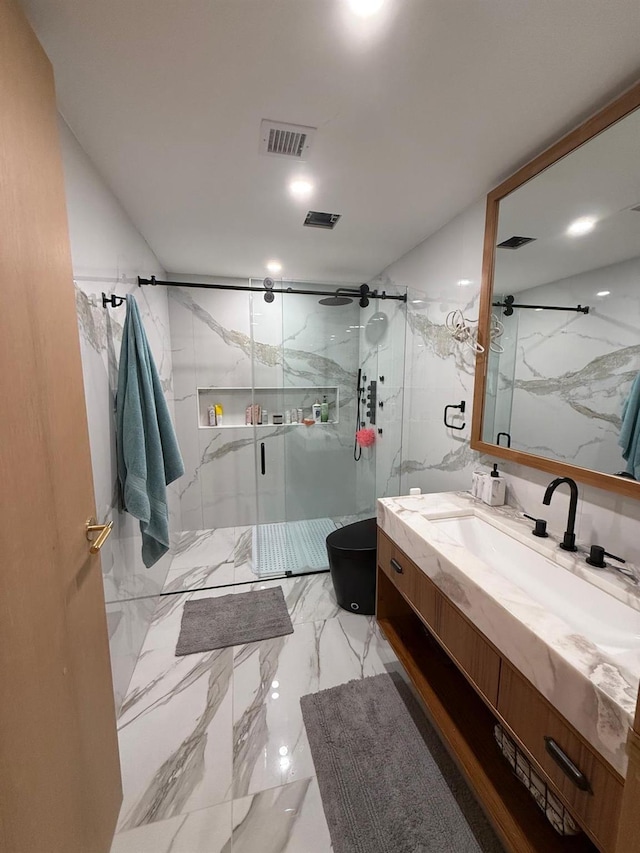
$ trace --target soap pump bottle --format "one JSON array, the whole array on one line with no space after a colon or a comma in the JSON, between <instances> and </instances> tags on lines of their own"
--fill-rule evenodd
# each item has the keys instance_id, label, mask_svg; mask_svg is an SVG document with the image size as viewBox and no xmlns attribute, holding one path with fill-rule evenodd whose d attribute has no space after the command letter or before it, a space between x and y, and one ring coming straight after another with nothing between
<instances>
[{"instance_id":1,"label":"soap pump bottle","mask_svg":"<svg viewBox=\"0 0 640 853\"><path fill-rule=\"evenodd\" d=\"M326 395L323 396L323 401L321 405L321 423L327 423L329 419L329 406Z\"/></svg>"}]
</instances>

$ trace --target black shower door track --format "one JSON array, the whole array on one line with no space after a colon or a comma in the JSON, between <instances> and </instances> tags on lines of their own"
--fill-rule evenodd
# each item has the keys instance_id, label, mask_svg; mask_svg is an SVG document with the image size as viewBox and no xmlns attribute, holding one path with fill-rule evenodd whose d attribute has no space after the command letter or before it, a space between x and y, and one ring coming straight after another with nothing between
<instances>
[{"instance_id":1,"label":"black shower door track","mask_svg":"<svg viewBox=\"0 0 640 853\"><path fill-rule=\"evenodd\" d=\"M330 291L312 290L293 288L277 288L257 287L246 285L227 285L211 283L200 283L157 280L155 276L148 278L138 277L138 286L167 286L206 289L212 289L264 293L268 292L284 294L295 294L319 296L335 296L337 292L357 296L365 296L371 299L407 301L407 294L397 295L388 294L384 291L373 290L357 288L345 288L341 287Z\"/></svg>"}]
</instances>

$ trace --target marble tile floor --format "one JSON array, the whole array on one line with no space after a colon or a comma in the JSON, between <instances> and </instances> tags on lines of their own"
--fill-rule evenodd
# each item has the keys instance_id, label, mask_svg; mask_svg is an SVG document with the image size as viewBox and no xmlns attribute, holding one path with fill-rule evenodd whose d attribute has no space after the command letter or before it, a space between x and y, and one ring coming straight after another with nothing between
<instances>
[{"instance_id":1,"label":"marble tile floor","mask_svg":"<svg viewBox=\"0 0 640 853\"><path fill-rule=\"evenodd\" d=\"M184 593L161 597L118 719L124 791L124 799L112 853L251 853L327 853L332 850L299 704L300 696L351 680L396 669L400 666L372 618L348 613L337 607L328 573L277 580L265 580L208 590L186 588ZM232 648L180 657L174 655L185 600L235 593L278 585L283 589L294 627L294 634ZM188 567L183 557L190 549L192 558L205 546L195 534L190 546L177 555L173 581ZM226 543L227 559L218 564L236 567L229 534L217 538Z\"/></svg>"}]
</instances>

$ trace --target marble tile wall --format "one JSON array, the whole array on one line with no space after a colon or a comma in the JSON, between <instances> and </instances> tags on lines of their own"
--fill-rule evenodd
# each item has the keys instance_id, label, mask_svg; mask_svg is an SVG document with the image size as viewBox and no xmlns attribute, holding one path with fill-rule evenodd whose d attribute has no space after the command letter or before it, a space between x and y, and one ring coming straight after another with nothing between
<instances>
[{"instance_id":1,"label":"marble tile wall","mask_svg":"<svg viewBox=\"0 0 640 853\"><path fill-rule=\"evenodd\" d=\"M119 708L127 688L154 609L153 599L145 598L162 590L170 562L169 554L148 570L142 563L138 522L118 509L114 420L114 402L117 383L117 367L125 308L103 309L100 298L101 292L135 293L169 405L173 408L171 352L169 342L169 323L166 291L139 288L133 283L137 275L163 274L158 261L104 183L62 119L60 129L79 328L97 515L100 521L114 520L114 529L101 551L115 697ZM170 529L174 535L181 529L178 494L174 486L169 488Z\"/></svg>"},{"instance_id":2,"label":"marble tile wall","mask_svg":"<svg viewBox=\"0 0 640 853\"><path fill-rule=\"evenodd\" d=\"M176 425L187 472L178 483L184 531L350 514L356 511L356 471L352 453L359 328L357 303L334 307L322 306L314 296L287 295L267 304L259 294L173 287L169 291ZM265 444L266 475L260 474L253 429L241 425L231 428L229 421L222 428L204 429L198 427L197 387L242 387L238 409L241 413L252 401L251 386L256 387L254 402L264 405L259 388L302 388L300 394L287 397L309 413L315 392L303 388L339 387L339 422L320 426L261 426L255 430L257 441ZM184 277L171 273L172 280L194 280L193 276Z\"/></svg>"},{"instance_id":3,"label":"marble tile wall","mask_svg":"<svg viewBox=\"0 0 640 853\"><path fill-rule=\"evenodd\" d=\"M445 329L446 314L458 307L473 319L477 318L481 276L485 210L485 200L481 198L439 231L387 268L380 277L396 287L409 287L402 452L400 467L392 469L400 479L400 493L408 493L410 487L418 485L426 493L470 488L472 470L485 468L491 459L481 457L469 445L474 384L475 356L450 338ZM580 542L586 544L598 543L634 562L640 560L640 501L620 497L599 489L581 485L576 531ZM563 489L556 491L551 507L543 507L541 500L551 476L530 467L499 462L507 483L508 502L532 514L546 517L553 532L562 533L566 526L568 498ZM445 403L459 403L463 398L466 402L465 429L457 432L445 429L442 418Z\"/></svg>"},{"instance_id":4,"label":"marble tile wall","mask_svg":"<svg viewBox=\"0 0 640 853\"><path fill-rule=\"evenodd\" d=\"M510 431L515 448L565 461L595 470L614 473L626 467L618 443L622 408L640 368L640 296L638 289L640 257L519 292L518 301L528 304L553 305L590 305L590 314L522 310L502 319L506 329L516 328L515 368L500 357L499 372L507 378L497 399L508 398L500 417L496 417L496 428Z\"/></svg>"},{"instance_id":5,"label":"marble tile wall","mask_svg":"<svg viewBox=\"0 0 640 853\"><path fill-rule=\"evenodd\" d=\"M360 349L359 362L368 384L371 380L377 380L377 399L384 404L376 409L376 442L374 447L363 449L357 468L358 510L363 515L369 511L372 493L379 497L402 493L401 474L401 463L403 451L402 422L403 424L407 306L402 301L371 301L368 307L360 310ZM396 287L383 275L369 282L370 288L401 296L405 289ZM363 406L362 419L368 421Z\"/></svg>"}]
</instances>

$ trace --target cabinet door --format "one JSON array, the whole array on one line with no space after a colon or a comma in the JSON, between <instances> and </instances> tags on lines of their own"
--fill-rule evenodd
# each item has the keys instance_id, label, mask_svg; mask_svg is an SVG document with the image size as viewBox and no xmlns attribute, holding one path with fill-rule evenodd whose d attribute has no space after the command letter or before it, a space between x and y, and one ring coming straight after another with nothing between
<instances>
[{"instance_id":1,"label":"cabinet door","mask_svg":"<svg viewBox=\"0 0 640 853\"><path fill-rule=\"evenodd\" d=\"M603 851L613 851L623 785L614 773L583 741L571 728L568 723L523 677L507 664L503 662L498 703L498 711L523 745L540 766L564 798L572 811L590 832Z\"/></svg>"}]
</instances>

